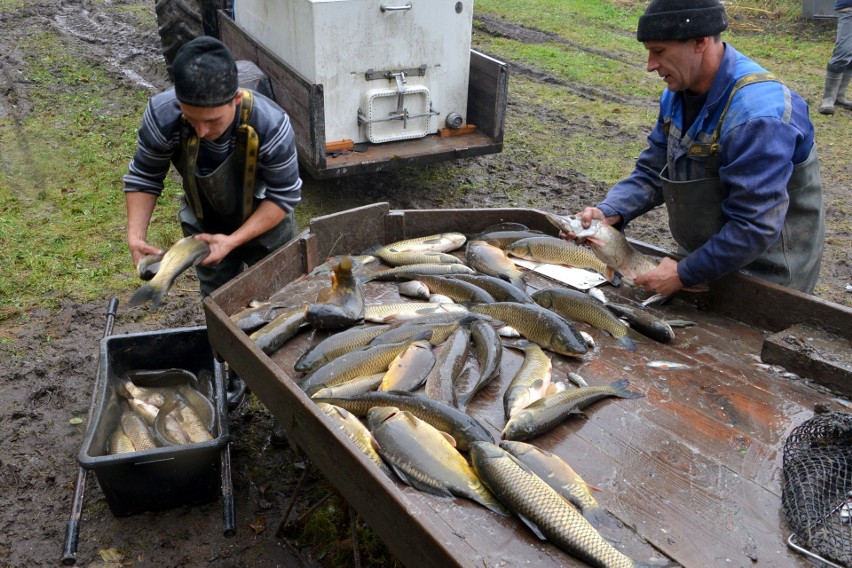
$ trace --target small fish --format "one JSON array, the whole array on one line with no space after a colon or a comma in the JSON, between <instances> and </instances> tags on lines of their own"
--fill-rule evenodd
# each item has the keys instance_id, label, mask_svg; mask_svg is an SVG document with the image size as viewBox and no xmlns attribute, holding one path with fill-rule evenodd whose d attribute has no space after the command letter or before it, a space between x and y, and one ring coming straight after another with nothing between
<instances>
[{"instance_id":1,"label":"small fish","mask_svg":"<svg viewBox=\"0 0 852 568\"><path fill-rule=\"evenodd\" d=\"M432 264L416 264L399 266L384 270L373 271L365 275L362 280L364 283L376 280L396 280L417 279L418 275L440 275L463 274L474 274L476 270L463 264Z\"/></svg>"},{"instance_id":2,"label":"small fish","mask_svg":"<svg viewBox=\"0 0 852 568\"><path fill-rule=\"evenodd\" d=\"M451 278L464 281L480 287L490 294L496 301L503 302L534 303L533 301L525 291L510 283L500 278L484 274L452 274Z\"/></svg>"},{"instance_id":3,"label":"small fish","mask_svg":"<svg viewBox=\"0 0 852 568\"><path fill-rule=\"evenodd\" d=\"M526 285L522 277L522 273L502 249L481 241L469 241L467 247L465 257L468 266L482 273L506 280L521 290L526 291Z\"/></svg>"},{"instance_id":4,"label":"small fish","mask_svg":"<svg viewBox=\"0 0 852 568\"><path fill-rule=\"evenodd\" d=\"M604 263L621 274L627 283L633 285L637 277L657 267L658 260L640 252L633 247L622 232L598 219L593 219L588 229L583 227L580 217L570 215L565 217L545 212L546 219L566 234L573 234L575 238L585 239L590 245L594 254Z\"/></svg>"},{"instance_id":5,"label":"small fish","mask_svg":"<svg viewBox=\"0 0 852 568\"><path fill-rule=\"evenodd\" d=\"M173 386L181 384L189 384L195 386L198 384L198 379L196 374L186 369L180 368L162 368L160 369L138 369L128 370L126 373L127 378L134 384L140 387L160 387Z\"/></svg>"},{"instance_id":6,"label":"small fish","mask_svg":"<svg viewBox=\"0 0 852 568\"><path fill-rule=\"evenodd\" d=\"M465 327L460 327L451 334L446 341L437 347L435 354L435 363L425 381L425 394L432 399L443 402L452 406L456 405L455 395L453 387L456 380L461 374L467 361L470 348L470 330Z\"/></svg>"},{"instance_id":7,"label":"small fish","mask_svg":"<svg viewBox=\"0 0 852 568\"><path fill-rule=\"evenodd\" d=\"M546 395L551 386L552 362L549 356L536 344L532 342L526 342L521 347L506 345L515 349L521 348L524 352L524 361L505 391L503 396L504 408L504 414L507 420L523 408Z\"/></svg>"},{"instance_id":8,"label":"small fish","mask_svg":"<svg viewBox=\"0 0 852 568\"><path fill-rule=\"evenodd\" d=\"M628 399L644 397L642 393L628 390L629 383L627 379L619 379L607 386L599 387L592 386L564 391L544 397L523 408L512 416L507 423L502 433L502 439L523 441L540 435L550 430L562 422L569 416L576 413L593 403L608 397L615 397Z\"/></svg>"},{"instance_id":9,"label":"small fish","mask_svg":"<svg viewBox=\"0 0 852 568\"><path fill-rule=\"evenodd\" d=\"M666 303L671 300L671 296L667 296L660 294L654 294L638 304L642 307L647 307L653 305L661 305Z\"/></svg>"},{"instance_id":10,"label":"small fish","mask_svg":"<svg viewBox=\"0 0 852 568\"><path fill-rule=\"evenodd\" d=\"M107 453L111 455L121 454L135 452L136 449L132 441L124 432L120 426L109 437L107 445Z\"/></svg>"},{"instance_id":11,"label":"small fish","mask_svg":"<svg viewBox=\"0 0 852 568\"><path fill-rule=\"evenodd\" d=\"M370 459L375 465L385 473L390 476L391 472L375 449L376 443L369 429L354 415L342 408L326 403L316 403L320 409L335 425L339 429L352 441L354 445Z\"/></svg>"},{"instance_id":12,"label":"small fish","mask_svg":"<svg viewBox=\"0 0 852 568\"><path fill-rule=\"evenodd\" d=\"M321 388L336 385L357 377L386 372L390 364L412 341L425 338L416 336L413 340L397 343L362 347L332 360L306 375L301 386L309 396Z\"/></svg>"},{"instance_id":13,"label":"small fish","mask_svg":"<svg viewBox=\"0 0 852 568\"><path fill-rule=\"evenodd\" d=\"M177 277L187 269L197 264L211 253L209 246L205 241L190 236L179 240L165 253L158 270L151 280L139 288L133 295L128 303L129 308L142 305L150 300L152 302L151 309L156 311Z\"/></svg>"},{"instance_id":14,"label":"small fish","mask_svg":"<svg viewBox=\"0 0 852 568\"><path fill-rule=\"evenodd\" d=\"M385 248L400 252L440 252L444 253L453 251L461 247L467 240L464 234L454 232L447 232L438 234L398 241L385 245Z\"/></svg>"},{"instance_id":15,"label":"small fish","mask_svg":"<svg viewBox=\"0 0 852 568\"><path fill-rule=\"evenodd\" d=\"M436 363L436 357L432 350L432 344L425 340L418 340L413 342L392 361L382 379L379 389L383 391L399 390L408 391L414 391L424 384L428 375Z\"/></svg>"},{"instance_id":16,"label":"small fish","mask_svg":"<svg viewBox=\"0 0 852 568\"><path fill-rule=\"evenodd\" d=\"M495 377L499 374L503 348L499 335L491 324L483 320L478 320L471 323L470 329L473 348L478 364L478 372L468 375L468 381L458 381L454 384L455 396L457 403L461 408L465 407L470 400Z\"/></svg>"},{"instance_id":17,"label":"small fish","mask_svg":"<svg viewBox=\"0 0 852 568\"><path fill-rule=\"evenodd\" d=\"M588 387L589 385L583 377L576 373L572 372L568 372L566 376L574 384L579 387Z\"/></svg>"},{"instance_id":18,"label":"small fish","mask_svg":"<svg viewBox=\"0 0 852 568\"><path fill-rule=\"evenodd\" d=\"M304 373L309 372L334 359L344 354L366 345L375 338L390 329L390 325L363 325L350 328L330 335L303 353L294 365L294 370Z\"/></svg>"},{"instance_id":19,"label":"small fish","mask_svg":"<svg viewBox=\"0 0 852 568\"><path fill-rule=\"evenodd\" d=\"M675 319L670 320L665 320L666 324L673 328L677 327L678 328L682 328L691 327L697 325L696 322L689 320Z\"/></svg>"},{"instance_id":20,"label":"small fish","mask_svg":"<svg viewBox=\"0 0 852 568\"><path fill-rule=\"evenodd\" d=\"M668 370L678 370L691 369L691 366L687 364L669 361L654 360L656 361L651 361L645 364L645 366L651 368L655 369Z\"/></svg>"},{"instance_id":21,"label":"small fish","mask_svg":"<svg viewBox=\"0 0 852 568\"><path fill-rule=\"evenodd\" d=\"M534 231L528 230L499 230L481 233L470 239L473 240L480 240L497 247L503 249L516 242L522 239L533 237L537 237L545 235L540 231Z\"/></svg>"},{"instance_id":22,"label":"small fish","mask_svg":"<svg viewBox=\"0 0 852 568\"><path fill-rule=\"evenodd\" d=\"M462 262L459 258L451 254L441 252L427 251L398 251L386 246L369 249L371 253L378 257L386 264L394 267L407 265L428 264L461 264Z\"/></svg>"},{"instance_id":23,"label":"small fish","mask_svg":"<svg viewBox=\"0 0 852 568\"><path fill-rule=\"evenodd\" d=\"M422 282L418 280L410 280L405 282L400 282L397 286L400 295L402 296L420 300L428 300L430 295L429 288Z\"/></svg>"},{"instance_id":24,"label":"small fish","mask_svg":"<svg viewBox=\"0 0 852 568\"><path fill-rule=\"evenodd\" d=\"M398 325L375 337L369 344L374 345L404 341L420 335L427 330L432 334L426 338L434 347L444 342L456 329L463 325L468 325L469 320L473 319L460 312L457 318L444 322L438 322L420 321L424 318L414 318Z\"/></svg>"},{"instance_id":25,"label":"small fish","mask_svg":"<svg viewBox=\"0 0 852 568\"><path fill-rule=\"evenodd\" d=\"M334 386L321 388L312 394L311 398L315 399L326 398L342 398L359 395L365 393L378 389L383 380L385 373L378 373L372 375L362 376L340 383Z\"/></svg>"},{"instance_id":26,"label":"small fish","mask_svg":"<svg viewBox=\"0 0 852 568\"><path fill-rule=\"evenodd\" d=\"M352 273L353 260L351 256L343 256L337 265L332 267L331 280L331 286L320 291L317 297L317 302L309 305L305 308L304 319L316 329L336 330L352 326L362 322L364 317L365 301L363 286Z\"/></svg>"},{"instance_id":27,"label":"small fish","mask_svg":"<svg viewBox=\"0 0 852 568\"><path fill-rule=\"evenodd\" d=\"M289 311L293 313L298 310L303 310L303 307L296 308L288 306L286 304L275 302L252 302L250 306L235 313L228 318L240 329L247 333L255 330L270 322L285 311Z\"/></svg>"},{"instance_id":28,"label":"small fish","mask_svg":"<svg viewBox=\"0 0 852 568\"><path fill-rule=\"evenodd\" d=\"M144 420L136 413L128 410L122 413L120 419L121 428L124 433L131 440L136 451L142 451L158 447L156 442L150 430Z\"/></svg>"},{"instance_id":29,"label":"small fish","mask_svg":"<svg viewBox=\"0 0 852 568\"><path fill-rule=\"evenodd\" d=\"M158 441L166 441L177 443L183 443L180 438L175 439L174 435L163 438L162 434L170 432L164 425L166 418L174 418L188 443L198 443L212 440L213 436L206 426L181 394L175 393L163 406L158 414L155 424L154 431Z\"/></svg>"},{"instance_id":30,"label":"small fish","mask_svg":"<svg viewBox=\"0 0 852 568\"><path fill-rule=\"evenodd\" d=\"M402 302L398 303L367 305L365 308L365 321L380 323L385 323L393 321L402 321L417 318L422 316L447 312L467 312L466 308L459 304L444 304L429 302Z\"/></svg>"},{"instance_id":31,"label":"small fish","mask_svg":"<svg viewBox=\"0 0 852 568\"><path fill-rule=\"evenodd\" d=\"M315 397L316 402L326 402L344 408L360 417L365 417L370 409L377 406L392 406L410 412L438 429L451 435L455 440L459 450L467 451L474 440L494 442L494 438L476 418L458 409L420 394L400 391L390 392L369 392L359 395L344 397L325 398Z\"/></svg>"},{"instance_id":32,"label":"small fish","mask_svg":"<svg viewBox=\"0 0 852 568\"><path fill-rule=\"evenodd\" d=\"M295 336L306 322L306 317L304 309L294 312L284 312L269 323L249 335L249 337L265 354L272 354L284 344Z\"/></svg>"},{"instance_id":33,"label":"small fish","mask_svg":"<svg viewBox=\"0 0 852 568\"><path fill-rule=\"evenodd\" d=\"M159 408L164 404L167 392L165 388L149 387L138 387L128 378L123 380L118 380L115 384L116 392L128 399L135 399Z\"/></svg>"},{"instance_id":34,"label":"small fish","mask_svg":"<svg viewBox=\"0 0 852 568\"><path fill-rule=\"evenodd\" d=\"M454 301L460 303L493 303L495 300L493 296L482 288L474 284L446 276L428 275L418 275L417 280L425 284L432 294L440 294L448 296Z\"/></svg>"},{"instance_id":35,"label":"small fish","mask_svg":"<svg viewBox=\"0 0 852 568\"><path fill-rule=\"evenodd\" d=\"M675 336L674 332L669 324L665 321L656 317L646 310L623 304L610 302L606 304L607 308L617 316L624 319L629 323L630 327L643 335L660 342L665 343L671 342Z\"/></svg>"}]
</instances>

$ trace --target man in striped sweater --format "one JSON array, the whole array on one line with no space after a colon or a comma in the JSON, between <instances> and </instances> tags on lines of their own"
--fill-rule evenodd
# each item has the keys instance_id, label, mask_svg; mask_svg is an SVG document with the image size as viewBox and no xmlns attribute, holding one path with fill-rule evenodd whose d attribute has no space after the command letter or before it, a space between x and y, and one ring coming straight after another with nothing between
<instances>
[{"instance_id":1,"label":"man in striped sweater","mask_svg":"<svg viewBox=\"0 0 852 568\"><path fill-rule=\"evenodd\" d=\"M148 227L171 164L181 176L184 190L179 216L184 236L194 235L209 244L211 253L196 266L202 292L205 296L295 236L294 209L300 201L302 181L299 175L294 133L287 114L271 100L258 93L240 88L236 63L226 46L214 38L203 36L184 44L173 62L174 88L150 98L139 129L135 154L123 179L128 217L127 239L135 266L143 256L163 252L147 242Z\"/></svg>"}]
</instances>

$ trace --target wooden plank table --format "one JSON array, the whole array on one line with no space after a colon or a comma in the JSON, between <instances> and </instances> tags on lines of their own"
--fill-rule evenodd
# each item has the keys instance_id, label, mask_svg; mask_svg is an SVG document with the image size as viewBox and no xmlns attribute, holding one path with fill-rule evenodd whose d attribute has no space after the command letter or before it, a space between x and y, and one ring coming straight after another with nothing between
<instances>
[{"instance_id":1,"label":"wooden plank table","mask_svg":"<svg viewBox=\"0 0 852 568\"><path fill-rule=\"evenodd\" d=\"M789 431L812 416L817 402L843 409L808 379L797 379L759 361L764 338L792 324L778 313L807 313L807 303L831 331L852 329L852 310L736 275L705 296L680 295L667 305L649 309L662 318L693 320L696 326L676 329L676 339L668 344L642 340L633 354L602 332L580 323L577 327L595 337L597 348L580 358L554 357L553 380L563 380L568 371L577 372L592 385L604 385L625 376L644 398L603 400L531 442L564 458L586 481L603 490L595 496L611 514L610 523L600 530L616 547L639 562L657 564L672 560L684 566L806 566L806 561L786 546L788 527L781 509L781 450ZM551 234L556 233L539 212L524 209L424 211L392 211L383 203L316 219L302 235L207 298L204 304L213 351L229 362L287 429L288 433L407 566L581 566L585 564L535 536L517 518L505 518L467 500L438 498L417 491L385 476L338 433L298 387L293 365L304 350L323 334L303 332L270 357L262 353L228 318L253 300L287 296L296 305L328 282L290 284L332 255L361 252L370 245L452 230L473 234L500 220L518 221ZM522 354L505 348L500 375L474 398L467 410L497 436L504 425L502 394L522 362ZM367 283L367 297L393 301L392 285L384 282ZM624 302L639 298L633 288L604 286L608 298ZM530 291L557 284L531 272L526 279ZM652 360L684 363L690 368L664 370L646 366ZM765 304L742 305L741 298L762 296L774 299L769 316ZM718 295L718 289L737 294L729 306Z\"/></svg>"}]
</instances>

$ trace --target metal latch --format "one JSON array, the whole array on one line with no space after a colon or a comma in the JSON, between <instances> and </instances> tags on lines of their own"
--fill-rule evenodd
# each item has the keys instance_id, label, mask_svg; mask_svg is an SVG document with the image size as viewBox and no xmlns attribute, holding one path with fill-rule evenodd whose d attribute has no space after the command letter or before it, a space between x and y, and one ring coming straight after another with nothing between
<instances>
[{"instance_id":1,"label":"metal latch","mask_svg":"<svg viewBox=\"0 0 852 568\"><path fill-rule=\"evenodd\" d=\"M429 111L418 114L410 114L405 107L406 81L406 70L395 72L387 72L383 74L381 78L394 79L397 86L397 106L395 111L390 113L387 117L370 119L359 108L358 115L358 125L401 120L403 123L403 129L407 128L409 119L428 117L441 114L430 105ZM425 64L418 69L420 76L425 75ZM370 79L368 71L368 81Z\"/></svg>"}]
</instances>

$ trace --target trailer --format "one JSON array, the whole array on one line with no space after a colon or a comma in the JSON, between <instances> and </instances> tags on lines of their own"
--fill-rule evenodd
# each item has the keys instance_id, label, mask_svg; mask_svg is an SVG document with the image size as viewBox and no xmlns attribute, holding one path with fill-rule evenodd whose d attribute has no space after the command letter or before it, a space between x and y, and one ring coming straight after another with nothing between
<instances>
[{"instance_id":1,"label":"trailer","mask_svg":"<svg viewBox=\"0 0 852 568\"><path fill-rule=\"evenodd\" d=\"M378 0L158 0L156 8L164 55L169 66L181 44L203 33L221 39L239 60L254 63L267 78L271 97L290 115L301 165L314 179L328 179L502 152L508 91L508 72L506 64L470 48L473 13L472 0L409 1L385 2Z\"/></svg>"},{"instance_id":2,"label":"trailer","mask_svg":"<svg viewBox=\"0 0 852 568\"><path fill-rule=\"evenodd\" d=\"M565 459L589 483L603 490L595 495L614 521L600 532L633 560L653 565L805 567L810 563L786 543L791 530L782 511L782 449L789 434L818 411L843 411L851 393L852 309L742 275L732 275L712 284L709 293L680 293L666 305L648 308L661 319L694 321L692 327L676 328L673 342L641 341L634 353L590 326L576 324L596 339L595 349L580 357L552 356L554 380L575 371L593 385L605 385L625 376L644 398L603 401L531 442ZM358 253L373 245L449 231L473 234L499 222L517 222L552 235L558 233L539 210L516 209L393 210L384 202L314 219L298 237L206 298L203 302L210 342L216 356L228 362L286 429L292 439L406 566L585 566L583 562L534 535L517 517L503 517L467 500L435 497L418 491L382 473L338 431L299 386L294 363L305 350L321 338L322 332L302 332L268 356L229 318L255 299L302 300L308 273L334 255ZM504 420L502 395L523 357L505 348L499 375L466 408L498 438ZM367 303L398 301L383 283L367 283ZM603 285L609 298L626 303L643 298L636 289ZM546 277L529 271L525 276L529 291L557 285ZM664 253L636 242L645 252Z\"/></svg>"}]
</instances>

